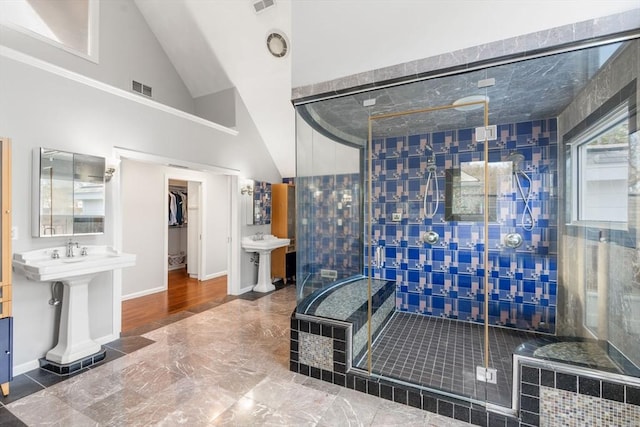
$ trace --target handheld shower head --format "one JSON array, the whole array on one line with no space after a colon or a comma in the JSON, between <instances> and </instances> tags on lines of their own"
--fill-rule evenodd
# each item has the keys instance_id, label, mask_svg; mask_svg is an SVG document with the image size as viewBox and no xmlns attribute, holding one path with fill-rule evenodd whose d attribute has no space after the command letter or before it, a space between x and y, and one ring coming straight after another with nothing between
<instances>
[{"instance_id":1,"label":"handheld shower head","mask_svg":"<svg viewBox=\"0 0 640 427\"><path fill-rule=\"evenodd\" d=\"M512 169L513 173L517 173L521 171L522 169L521 165L525 158L523 154L516 152L511 152L507 158L507 161L510 161L512 164Z\"/></svg>"}]
</instances>

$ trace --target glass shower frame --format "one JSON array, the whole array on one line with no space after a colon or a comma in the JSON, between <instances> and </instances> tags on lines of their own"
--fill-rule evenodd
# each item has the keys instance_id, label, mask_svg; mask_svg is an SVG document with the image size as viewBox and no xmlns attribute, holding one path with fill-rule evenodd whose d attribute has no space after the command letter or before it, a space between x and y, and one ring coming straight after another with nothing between
<instances>
[{"instance_id":1,"label":"glass shower frame","mask_svg":"<svg viewBox=\"0 0 640 427\"><path fill-rule=\"evenodd\" d=\"M565 159L564 152L562 145L565 141L563 132L568 132L567 128L560 129L561 121L558 115L542 116L547 117L551 120L556 120L553 125L555 127L549 130L555 134L557 146L557 156L553 148L548 151L548 158L542 158L552 163L536 163L532 165L530 156L527 160L529 167L533 166L532 174L537 174L533 185L536 191L543 191L548 193L544 197L551 197L552 200L545 200L550 209L553 210L553 215L540 217L546 223L552 226L542 232L544 237L546 232L553 236L558 232L557 237L549 238L550 246L533 248L532 249L526 248L527 251L534 255L535 261L534 265L528 264L522 265L519 251L517 258L512 250L510 261L507 256L506 262L512 264L503 266L503 260L500 254L505 252L500 248L492 248L491 254L488 247L483 251L482 258L482 265L486 268L486 273L482 278L484 286L483 292L484 296L484 318L482 326L485 337L483 345L484 349L484 369L490 368L492 351L489 342L486 338L488 329L494 330L488 327L494 326L496 313L492 314L493 318L489 321L488 305L491 303L492 310L496 311L496 301L491 301L487 293L488 292L496 293L497 286L503 287L502 279L504 266L506 270L510 270L521 276L513 278L511 290L507 290L507 293L514 294L513 282L516 281L522 282L522 272L525 271L525 279L527 279L527 271L533 271L536 275L535 280L530 279L531 284L535 281L535 290L527 291L525 282L525 303L528 302L527 298L543 299L541 306L545 304L549 304L553 305L553 309L549 312L551 317L552 325L551 329L544 329L549 325L543 325L544 322L537 323L540 319L540 313L536 311L532 314L537 320L526 319L523 328L550 335L566 335L571 338L587 338L575 325L570 318L573 314L570 308L573 303L573 296L566 293L574 290L559 289L563 286L567 288L575 286L576 279L583 277L584 273L571 277L570 268L567 267L569 263L575 261L561 258L561 253L556 251L558 247L564 248L566 252L575 239L570 235L572 231L567 232L567 227L562 216L562 208L567 208L564 198L564 186L572 184L568 176L565 183L562 182L562 177L561 170L570 163L569 158ZM366 281L366 303L367 333L368 337L367 344L368 349L367 356L367 363L363 371L372 376L378 376L375 371L371 368L371 338L372 310L374 295L372 288L375 277L371 274L372 270L371 260L376 256L373 249L372 234L372 222L371 220L374 216L370 210L372 206L370 199L372 194L371 187L373 180L365 178L376 174L369 169L372 162L366 162L363 160L370 159L372 150L371 146L372 142L375 138L375 132L370 132L367 138L363 138L362 144L354 144L350 145L350 141L345 141L335 142L341 138L337 138L334 143L352 147L352 149L358 152L361 159L358 172L353 171L356 180L359 180L359 188L360 202L358 209L366 209L366 212L360 212L363 218L366 216L366 221L362 221L358 224L359 230L360 247L350 246L354 253L359 252L357 255L363 261L361 270L357 271L352 271L353 274L342 276L338 275L335 279L327 279L322 286L325 290L330 288L338 282L348 282L353 279L360 279L364 278ZM310 104L321 103L334 99L348 97L354 98L360 105L353 108L362 108L362 99L375 98L378 88L374 88L369 91L359 94L343 94L332 96L326 99L320 99L316 101L303 101L297 106ZM493 236L487 229L490 222L486 217L487 211L483 212L483 232L486 237L484 240L494 245L498 238L495 234L495 227L493 227ZM305 158L305 153L298 152L298 180L300 176L301 169L313 169L304 166L305 162L310 165L314 163L313 156ZM320 236L313 236L313 230L310 234L308 228L304 230L299 220L298 225L298 235L301 236L305 233L309 233L312 240L317 244L324 245L320 240ZM484 145L484 164L496 161L495 153L487 153L488 144ZM512 308L505 314L500 307L500 315L507 316L508 320L511 320L521 313ZM578 50L586 50L596 46L590 46L586 47L582 46L575 49L575 51L570 50L566 50L560 53L556 52L551 55L561 55L565 53L571 54ZM303 296L308 295L304 291L304 278L301 280L303 286L298 283L299 288L298 299L299 303L303 300ZM547 295L547 286L551 286L548 281L554 281L553 286L558 286L558 289ZM318 136L316 152L323 151L322 144L319 139L321 132L318 132L316 136ZM559 165L556 171L549 172L536 170L540 166L547 168L555 168ZM562 318L555 319L555 309L561 310L565 310ZM299 112L305 108L297 109L299 113L298 118L298 124L304 122L304 113ZM493 266L496 270L500 270L499 276L492 276L488 269ZM483 196L485 206L489 206L488 195L486 190ZM305 264L313 263L314 260L302 260L302 263L299 256L298 264ZM327 320L346 320L344 319L338 319L334 316L318 316L323 317ZM513 196L515 201L514 205L520 206L522 202L517 196ZM503 229L500 229L499 239L499 243L504 242ZM635 146L638 146L638 133L636 132L632 135L635 139ZM512 123L515 127L516 120L502 122L497 121L498 126L502 123ZM338 132L328 132L329 136L341 135L338 128ZM547 251L535 252L535 249L548 250L551 256L547 258ZM503 150L501 154L501 160L504 161L507 152ZM517 292L522 299L522 290L519 283ZM298 308L298 313L303 315L304 311L299 304ZM589 74L589 79L595 80L597 74ZM636 63L633 71L637 78L637 72L638 64ZM369 126L373 120L376 120L375 115L369 118ZM534 210L538 216L540 210L536 211L535 208L540 209L539 204L534 207ZM304 191L303 186L297 186L297 191ZM301 242L298 253L300 256L300 249L306 245ZM626 307L626 300L622 300L621 305ZM299 270L297 276L301 279L303 276ZM516 397L514 393L513 405L516 405ZM318 266L317 276L320 277L321 273ZM636 156L637 151L633 151L634 158L640 158ZM485 120L484 127L488 126L489 122ZM339 155L334 155L334 161L339 158ZM333 173L334 178L338 176L339 172ZM611 264L615 261L610 258L608 263ZM500 289L500 300L502 300L502 289ZM436 80L442 77L434 77L430 80ZM625 257L632 257L632 255L625 253ZM543 282L543 288L539 288L540 284L539 282ZM500 98L495 98L495 102L500 102ZM485 176L485 186L489 179ZM403 84L405 86L413 83L408 82ZM596 72L597 73L602 69L597 67ZM574 92L574 101L578 97ZM533 154L539 157L539 151ZM626 73L619 73L626 78ZM635 264L636 259L629 260ZM598 45L606 43L602 40ZM638 169L640 169L639 165L633 165ZM633 245L638 246L634 239ZM388 89L393 91L395 86ZM485 168L485 175L489 168ZM508 287L508 280L504 279ZM517 380L515 372L513 378ZM337 153L336 148L331 150ZM546 320L543 313L542 319ZM493 118L490 124L494 124ZM530 236L524 239L529 240ZM299 194L299 199L303 198ZM322 229L316 227L315 230ZM527 235L527 231L522 233ZM333 255L337 255L336 250ZM550 275L548 270L552 270ZM527 296L527 292L532 295ZM520 250L525 251L524 247ZM506 64L508 67L512 64ZM637 90L634 89L637 96ZM530 260L525 262L534 262ZM493 285L493 291L490 290ZM469 398L463 396L457 397ZM489 400L484 399L486 403ZM558 129L555 128L557 123ZM299 168L302 163L303 167ZM598 58L594 56L594 60ZM535 243L531 246L536 246ZM552 164L556 162L559 164Z\"/></svg>"},{"instance_id":2,"label":"glass shower frame","mask_svg":"<svg viewBox=\"0 0 640 427\"><path fill-rule=\"evenodd\" d=\"M464 115L465 111L482 108L482 122L477 124L484 129L484 138L474 142L483 144L482 214L482 227L484 236L489 236L488 226L490 218L491 206L488 188L490 180L489 155L489 144L488 137L491 133L489 126L489 102L486 94L482 100L470 100L448 105L434 106L411 110L370 116L368 122L368 140L365 155L367 160L365 170L366 177L365 192L366 219L365 248L367 288L367 319L368 337L366 370L369 375L385 378L385 373L374 371L372 358L373 356L374 326L373 311L374 304L372 283L374 272L380 263L380 256L376 249L383 248L375 243L373 226L374 220L373 206L374 158L374 149L373 145L376 138L374 127L376 123L388 120L400 119L409 122L412 118L457 110L456 114ZM489 322L489 316L484 314L482 344L483 366L477 366L479 375L490 375ZM481 313L489 313L489 275L483 274L483 301ZM427 181L423 196L424 207L421 218L425 219L430 215L426 212L427 206L427 199L430 189ZM480 242L486 246L483 252L482 266L489 265L489 252L483 236ZM474 400L487 401L486 387L482 396L467 396ZM423 247L429 247L427 233L421 236ZM445 199L438 194L431 196L433 201L435 197L441 199L442 205L440 211L444 210ZM438 389L446 393L459 394L461 390L446 390ZM433 215L437 214L439 203L435 201L435 207L431 208ZM409 216L414 212L402 212L402 219ZM435 160L435 153L431 146L431 157ZM423 133L429 133L429 129L423 129ZM384 213L389 221L389 212ZM438 179L437 169L434 179ZM432 221L420 221L426 224ZM435 187L444 190L443 186ZM396 378L401 381L407 379Z\"/></svg>"}]
</instances>

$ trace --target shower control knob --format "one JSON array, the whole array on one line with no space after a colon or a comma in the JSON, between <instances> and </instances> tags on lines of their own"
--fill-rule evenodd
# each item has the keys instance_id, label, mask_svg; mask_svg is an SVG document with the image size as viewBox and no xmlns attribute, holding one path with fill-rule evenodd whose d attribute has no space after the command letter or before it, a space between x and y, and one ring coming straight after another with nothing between
<instances>
[{"instance_id":1,"label":"shower control knob","mask_svg":"<svg viewBox=\"0 0 640 427\"><path fill-rule=\"evenodd\" d=\"M424 242L432 245L436 244L439 240L439 235L437 232L433 231L428 231L430 232L426 232L423 236L423 240Z\"/></svg>"},{"instance_id":2,"label":"shower control knob","mask_svg":"<svg viewBox=\"0 0 640 427\"><path fill-rule=\"evenodd\" d=\"M508 247L509 248L516 248L520 247L523 243L523 239L521 234L517 233L510 233L505 236L504 242L504 246Z\"/></svg>"}]
</instances>

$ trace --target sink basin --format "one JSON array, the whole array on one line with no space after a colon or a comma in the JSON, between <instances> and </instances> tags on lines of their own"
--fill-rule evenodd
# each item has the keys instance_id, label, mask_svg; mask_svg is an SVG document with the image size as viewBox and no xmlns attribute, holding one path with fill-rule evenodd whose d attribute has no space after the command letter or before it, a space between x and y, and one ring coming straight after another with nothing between
<instances>
[{"instance_id":1,"label":"sink basin","mask_svg":"<svg viewBox=\"0 0 640 427\"><path fill-rule=\"evenodd\" d=\"M278 248L290 245L290 239L281 238L271 235L261 235L259 236L252 236L244 237L241 242L241 246L248 252L259 252L258 282L254 285L253 290L257 292L268 292L276 289L271 280L271 251Z\"/></svg>"},{"instance_id":2,"label":"sink basin","mask_svg":"<svg viewBox=\"0 0 640 427\"><path fill-rule=\"evenodd\" d=\"M254 236L243 237L241 244L244 249L248 251L253 252L270 251L277 248L287 246L290 244L290 239L281 238L271 235L264 235L261 240L254 240L257 238Z\"/></svg>"},{"instance_id":3,"label":"sink basin","mask_svg":"<svg viewBox=\"0 0 640 427\"><path fill-rule=\"evenodd\" d=\"M134 266L136 261L136 255L119 252L107 246L86 246L86 255L80 255L82 249L74 248L75 257L65 257L66 247L56 247L13 254L13 266L16 272L22 274L31 280L48 283L58 281L63 283L63 292L57 345L46 353L46 360L61 367L71 368L80 361L84 364L85 360L101 352L102 346L91 339L90 334L88 306L88 287L93 277L102 272ZM56 252L60 258L51 258Z\"/></svg>"},{"instance_id":4,"label":"sink basin","mask_svg":"<svg viewBox=\"0 0 640 427\"><path fill-rule=\"evenodd\" d=\"M136 255L132 254L121 253L107 246L87 246L87 256L80 256L80 249L74 248L76 255L72 257L65 257L65 247L59 247L42 249L19 253L15 253L13 257L13 266L16 272L22 274L33 281L62 281L68 278L127 267L135 266ZM53 260L52 255L56 249L61 256Z\"/></svg>"}]
</instances>

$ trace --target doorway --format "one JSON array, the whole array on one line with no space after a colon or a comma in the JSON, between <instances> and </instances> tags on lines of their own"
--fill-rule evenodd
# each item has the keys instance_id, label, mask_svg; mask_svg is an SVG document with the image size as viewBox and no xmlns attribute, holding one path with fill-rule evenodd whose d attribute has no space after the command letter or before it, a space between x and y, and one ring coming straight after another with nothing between
<instances>
[{"instance_id":1,"label":"doorway","mask_svg":"<svg viewBox=\"0 0 640 427\"><path fill-rule=\"evenodd\" d=\"M223 297L233 292L234 277L238 277L237 257L232 256L237 239L231 237L239 234L238 221L233 221L238 211L234 204L237 200L232 190L237 184L237 172L216 167L164 159L158 156L118 149L117 153L120 160L119 191L114 197L119 197L119 210L114 216L121 224L121 233L116 232L116 244L124 251L137 254L136 266L122 271L120 281L116 281L115 298L121 297L118 302L118 329L122 331L123 307L127 301L164 293L168 299L170 268L170 255L178 255L174 260L175 271L184 273L176 280L206 288L215 282L217 287L222 287ZM169 185L186 185L187 207L187 221L172 229L168 225ZM170 249L170 233L184 233L184 236L174 237L181 245L177 251ZM168 300L163 303L171 313L178 305ZM194 292L186 292L184 298L193 303ZM180 252L184 252L184 260L180 259Z\"/></svg>"}]
</instances>

